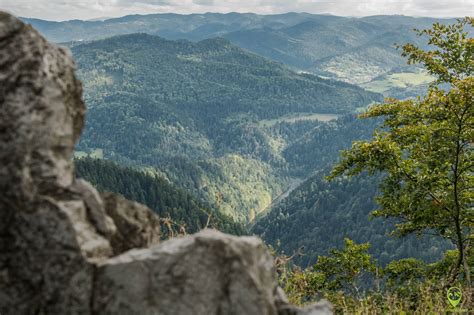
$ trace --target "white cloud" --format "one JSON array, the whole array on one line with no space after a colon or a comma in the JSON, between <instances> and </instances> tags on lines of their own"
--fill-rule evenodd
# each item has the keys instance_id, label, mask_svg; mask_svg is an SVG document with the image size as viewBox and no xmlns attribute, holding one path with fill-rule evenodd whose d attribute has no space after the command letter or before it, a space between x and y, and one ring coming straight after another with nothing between
<instances>
[{"instance_id":1,"label":"white cloud","mask_svg":"<svg viewBox=\"0 0 474 315\"><path fill-rule=\"evenodd\" d=\"M449 17L474 15L474 0L224 0L92 0L0 0L0 9L9 11L19 16L32 17L54 20L79 19L90 19L100 17L113 17L131 14L142 14L172 12L179 13L218 12L224 13L229 12L252 12L266 14L290 12L328 13L345 16L363 16L381 14L400 14L418 16Z\"/></svg>"}]
</instances>

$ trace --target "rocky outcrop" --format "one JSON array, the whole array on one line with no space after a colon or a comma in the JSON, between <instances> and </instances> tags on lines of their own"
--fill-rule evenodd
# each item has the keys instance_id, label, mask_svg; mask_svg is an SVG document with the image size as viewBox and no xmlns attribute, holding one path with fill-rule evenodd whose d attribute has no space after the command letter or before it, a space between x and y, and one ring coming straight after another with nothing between
<instances>
[{"instance_id":1,"label":"rocky outcrop","mask_svg":"<svg viewBox=\"0 0 474 315\"><path fill-rule=\"evenodd\" d=\"M330 306L326 303L313 306L305 310L300 310L289 305L277 286L273 260L262 241L255 237L235 237L212 230L204 230L192 236L172 239L150 248L130 251L99 264L96 273L93 297L94 310L101 314L161 314L165 315L184 314L222 314L231 315L258 314L262 315L279 314L330 314Z\"/></svg>"},{"instance_id":2,"label":"rocky outcrop","mask_svg":"<svg viewBox=\"0 0 474 315\"><path fill-rule=\"evenodd\" d=\"M94 293L94 308L105 314L115 314L121 311L131 314L258 314L277 314L275 299L276 286L272 260L261 241L253 237L235 237L226 235L216 231L207 230L181 240L177 238L148 249L134 250L109 260L99 265L96 277L97 284Z\"/></svg>"},{"instance_id":3,"label":"rocky outcrop","mask_svg":"<svg viewBox=\"0 0 474 315\"><path fill-rule=\"evenodd\" d=\"M70 190L74 183L72 157L74 145L80 134L85 108L81 98L81 85L74 75L74 68L69 54L64 50L50 45L34 30L8 14L0 13L0 224L0 314L52 313L57 314L70 312L81 313L88 312L92 284L93 266L87 260L110 256L112 252L109 242L97 229L89 218L84 201L73 196Z\"/></svg>"},{"instance_id":4,"label":"rocky outcrop","mask_svg":"<svg viewBox=\"0 0 474 315\"><path fill-rule=\"evenodd\" d=\"M217 314L326 314L331 312L329 304L317 305L310 309L300 310L289 305L277 285L272 260L261 240L253 237L233 237L214 231L204 231L192 236L159 243L159 219L153 212L144 206L111 194L99 194L88 182L74 179L72 158L75 144L83 127L85 108L82 98L82 88L74 73L74 64L68 51L50 44L33 29L10 15L0 11L0 314Z\"/></svg>"},{"instance_id":5,"label":"rocky outcrop","mask_svg":"<svg viewBox=\"0 0 474 315\"><path fill-rule=\"evenodd\" d=\"M119 254L131 249L145 247L159 242L160 238L160 222L157 216L145 206L136 202L130 201L120 196L110 193L103 193L102 197L104 201L106 214L112 218L117 228L117 232L111 237L110 242L115 255Z\"/></svg>"}]
</instances>

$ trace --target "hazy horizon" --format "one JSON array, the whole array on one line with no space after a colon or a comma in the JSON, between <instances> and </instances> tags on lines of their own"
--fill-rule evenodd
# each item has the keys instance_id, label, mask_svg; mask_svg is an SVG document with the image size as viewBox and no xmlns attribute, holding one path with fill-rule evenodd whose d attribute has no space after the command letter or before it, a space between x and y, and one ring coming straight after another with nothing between
<instances>
[{"instance_id":1,"label":"hazy horizon","mask_svg":"<svg viewBox=\"0 0 474 315\"><path fill-rule=\"evenodd\" d=\"M306 0L233 0L227 1L205 0L141 0L137 1L121 0L79 0L75 1L55 0L38 0L32 3L28 0L0 0L0 9L25 18L34 18L53 21L82 20L95 20L117 18L129 15L144 15L164 13L176 14L235 13L250 13L262 15L270 15L290 13L296 13L323 14L346 17L361 17L377 15L401 15L413 17L449 18L473 15L474 11L474 0L440 0L436 1L422 0L405 0L401 1L387 0L378 1L374 0L359 1L351 0L346 1Z\"/></svg>"},{"instance_id":2,"label":"hazy horizon","mask_svg":"<svg viewBox=\"0 0 474 315\"><path fill-rule=\"evenodd\" d=\"M212 12L190 13L163 12L153 13L143 13L129 14L118 16L107 16L99 17L88 19L69 19L57 20L47 19L31 16L17 15L18 17L28 19L35 19L53 22L81 21L87 21L91 22L96 21L103 21L111 19L117 19L129 16L141 16L167 14L186 15L223 14L221 15L232 14L245 14L266 15L271 16L271 15L298 14L323 15L340 17L349 18L363 18L375 16L402 16L414 18L452 19L457 18L463 18L460 16L449 16L445 17L425 16L406 15L400 14L378 14L362 16L350 16L338 15L327 13L321 13L299 12L292 12L278 13L272 14L270 13L266 14L250 12L237 12Z\"/></svg>"}]
</instances>

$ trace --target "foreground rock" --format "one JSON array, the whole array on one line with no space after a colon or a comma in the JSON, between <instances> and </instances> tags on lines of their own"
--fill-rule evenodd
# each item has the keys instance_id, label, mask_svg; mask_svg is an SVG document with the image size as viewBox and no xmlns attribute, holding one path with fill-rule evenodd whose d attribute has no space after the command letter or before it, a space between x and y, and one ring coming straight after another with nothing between
<instances>
[{"instance_id":1,"label":"foreground rock","mask_svg":"<svg viewBox=\"0 0 474 315\"><path fill-rule=\"evenodd\" d=\"M256 315L285 314L330 314L330 306L326 303L311 307L304 311L289 306L277 286L273 260L261 240L255 237L235 237L212 230L205 230L195 235L184 238L176 238L147 249L133 250L98 264L94 289L94 311L103 314L161 314L165 315L182 314L237 315L241 314Z\"/></svg>"},{"instance_id":2,"label":"foreground rock","mask_svg":"<svg viewBox=\"0 0 474 315\"><path fill-rule=\"evenodd\" d=\"M112 235L110 242L115 255L119 254L131 249L145 247L151 244L159 243L160 237L160 222L158 217L149 209L145 206L136 202L130 201L120 196L110 193L103 193L102 197L104 201L106 214L112 218L117 228L117 232Z\"/></svg>"},{"instance_id":3,"label":"foreground rock","mask_svg":"<svg viewBox=\"0 0 474 315\"><path fill-rule=\"evenodd\" d=\"M33 29L10 15L0 12L0 314L210 314L326 314L331 312L329 304L317 305L309 309L300 310L288 305L276 282L272 259L259 239L251 237L237 238L213 231L204 231L193 236L169 241L159 244L159 220L153 212L144 206L111 194L100 195L89 183L73 178L73 151L83 126L85 109L80 82L75 78L73 60L67 51L48 43Z\"/></svg>"},{"instance_id":4,"label":"foreground rock","mask_svg":"<svg viewBox=\"0 0 474 315\"><path fill-rule=\"evenodd\" d=\"M275 303L276 285L272 260L265 247L259 239L252 237L235 237L226 235L216 231L207 230L183 239L173 239L151 248L131 251L100 264L96 276L97 283L94 293L94 308L100 313L115 314L121 311L131 314L273 314L278 314Z\"/></svg>"},{"instance_id":5,"label":"foreground rock","mask_svg":"<svg viewBox=\"0 0 474 315\"><path fill-rule=\"evenodd\" d=\"M81 86L75 77L73 64L67 52L50 45L32 29L11 16L0 12L0 223L0 314L59 314L88 312L91 295L93 268L87 259L108 257L112 252L109 242L97 229L90 219L84 202L68 191L74 184L72 158L73 149L82 128L85 107L81 98Z\"/></svg>"}]
</instances>

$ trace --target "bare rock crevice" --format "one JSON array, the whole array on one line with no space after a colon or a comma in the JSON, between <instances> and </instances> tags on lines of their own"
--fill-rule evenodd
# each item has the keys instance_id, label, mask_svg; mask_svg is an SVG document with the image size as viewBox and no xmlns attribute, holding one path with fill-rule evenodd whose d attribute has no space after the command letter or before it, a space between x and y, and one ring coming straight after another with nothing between
<instances>
[{"instance_id":1,"label":"bare rock crevice","mask_svg":"<svg viewBox=\"0 0 474 315\"><path fill-rule=\"evenodd\" d=\"M318 308L301 310L289 305L277 285L272 259L261 241L254 237L236 237L209 230L190 236L160 243L159 218L147 207L112 194L99 194L89 183L73 178L73 151L84 124L85 107L82 97L82 85L75 75L75 67L69 52L48 42L35 30L9 14L0 12L0 314L211 314L328 314L332 311L327 303Z\"/></svg>"}]
</instances>

